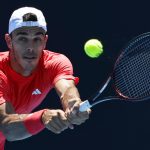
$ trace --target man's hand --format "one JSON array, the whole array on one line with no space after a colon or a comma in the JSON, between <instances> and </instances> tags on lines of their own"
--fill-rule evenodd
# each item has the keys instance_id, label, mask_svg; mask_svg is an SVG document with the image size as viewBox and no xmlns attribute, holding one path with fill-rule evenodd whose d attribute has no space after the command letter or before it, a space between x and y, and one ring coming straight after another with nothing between
<instances>
[{"instance_id":1,"label":"man's hand","mask_svg":"<svg viewBox=\"0 0 150 150\"><path fill-rule=\"evenodd\" d=\"M59 109L55 110L47 110L43 113L42 120L46 128L51 131L57 134L61 133L63 131L69 127L71 128L71 126L67 119L67 117L65 115L64 111L63 111Z\"/></svg>"},{"instance_id":2,"label":"man's hand","mask_svg":"<svg viewBox=\"0 0 150 150\"><path fill-rule=\"evenodd\" d=\"M81 101L82 102L80 98L80 96L78 90L75 85L74 81L72 80L68 80L62 79L56 82L58 83L55 84L55 88L61 100L62 105L63 109L65 112L67 118L70 123L70 124L74 124L79 125L84 122L89 118L89 115L91 111L89 108L88 110L84 112L80 112L79 109Z\"/></svg>"},{"instance_id":3,"label":"man's hand","mask_svg":"<svg viewBox=\"0 0 150 150\"><path fill-rule=\"evenodd\" d=\"M71 124L74 124L79 125L83 123L89 118L89 113L90 115L91 111L89 108L88 110L84 112L80 112L79 110L80 104L82 101L78 99L79 100L75 100L75 99L73 100L69 100L68 102L68 106L65 111L66 115L66 116Z\"/></svg>"}]
</instances>

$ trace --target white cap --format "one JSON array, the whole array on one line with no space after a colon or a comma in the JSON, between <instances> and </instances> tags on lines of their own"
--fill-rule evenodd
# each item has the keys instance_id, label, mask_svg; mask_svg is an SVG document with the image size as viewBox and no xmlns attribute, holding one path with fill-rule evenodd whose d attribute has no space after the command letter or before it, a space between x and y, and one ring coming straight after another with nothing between
<instances>
[{"instance_id":1,"label":"white cap","mask_svg":"<svg viewBox=\"0 0 150 150\"><path fill-rule=\"evenodd\" d=\"M24 26L29 27L37 26L38 27L42 27L46 32L47 30L47 28L45 18L42 12L39 10L35 8L31 7L23 7L21 8L20 8L16 10L13 12L9 21L9 34L16 29L17 29ZM23 16L28 13L32 13L36 15L37 19L37 21L23 21Z\"/></svg>"}]
</instances>

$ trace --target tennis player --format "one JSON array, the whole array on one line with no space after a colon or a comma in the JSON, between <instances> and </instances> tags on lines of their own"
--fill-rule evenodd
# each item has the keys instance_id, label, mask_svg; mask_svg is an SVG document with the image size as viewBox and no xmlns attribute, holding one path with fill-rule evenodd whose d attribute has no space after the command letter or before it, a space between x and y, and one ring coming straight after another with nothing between
<instances>
[{"instance_id":1,"label":"tennis player","mask_svg":"<svg viewBox=\"0 0 150 150\"><path fill-rule=\"evenodd\" d=\"M74 129L74 125L79 125L89 118L90 109L84 112L79 112L79 106L81 102L80 96L76 86L78 82L78 78L73 76L73 69L72 65L70 61L67 57L62 54L56 53L45 49L48 38L47 31L47 27L45 19L42 12L36 8L30 7L25 7L17 9L13 12L10 18L9 23L9 27L8 34L5 34L5 38L9 51L3 52L0 53L0 150L4 149L5 140L12 141L21 140L27 138L40 132L45 128L46 128L52 132L58 134L68 128ZM32 112L34 108L40 105L48 93L54 87L60 98L63 110L59 109L46 109L40 110L36 112Z\"/></svg>"}]
</instances>

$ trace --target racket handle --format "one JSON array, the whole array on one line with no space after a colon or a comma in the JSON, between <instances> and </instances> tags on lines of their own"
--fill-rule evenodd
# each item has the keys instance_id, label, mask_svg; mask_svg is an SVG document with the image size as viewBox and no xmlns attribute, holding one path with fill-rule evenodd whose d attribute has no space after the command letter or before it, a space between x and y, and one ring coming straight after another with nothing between
<instances>
[{"instance_id":1,"label":"racket handle","mask_svg":"<svg viewBox=\"0 0 150 150\"><path fill-rule=\"evenodd\" d=\"M89 102L88 100L85 101L80 104L80 106L79 111L82 112L83 112L92 107Z\"/></svg>"}]
</instances>

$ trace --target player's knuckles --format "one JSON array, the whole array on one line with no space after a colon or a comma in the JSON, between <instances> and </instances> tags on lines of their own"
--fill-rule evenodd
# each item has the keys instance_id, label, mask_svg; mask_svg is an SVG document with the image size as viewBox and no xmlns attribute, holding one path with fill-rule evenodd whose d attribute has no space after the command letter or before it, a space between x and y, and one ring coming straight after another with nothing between
<instances>
[{"instance_id":1,"label":"player's knuckles","mask_svg":"<svg viewBox=\"0 0 150 150\"><path fill-rule=\"evenodd\" d=\"M81 114L83 113L78 113L80 114L73 115L71 114L67 116L68 119L70 123L79 125L84 122L88 119L89 119L89 114L87 113Z\"/></svg>"},{"instance_id":2,"label":"player's knuckles","mask_svg":"<svg viewBox=\"0 0 150 150\"><path fill-rule=\"evenodd\" d=\"M70 111L66 113L66 118L69 119L70 119L74 116L72 112L71 113Z\"/></svg>"},{"instance_id":3,"label":"player's knuckles","mask_svg":"<svg viewBox=\"0 0 150 150\"><path fill-rule=\"evenodd\" d=\"M67 117L70 123L71 121L71 123L74 122L75 119L76 121L76 117L72 115L71 115L67 116Z\"/></svg>"},{"instance_id":4,"label":"player's knuckles","mask_svg":"<svg viewBox=\"0 0 150 150\"><path fill-rule=\"evenodd\" d=\"M59 132L57 128L56 129L56 125L54 128L51 124L47 124L46 127L47 129L54 133L58 133Z\"/></svg>"},{"instance_id":5,"label":"player's knuckles","mask_svg":"<svg viewBox=\"0 0 150 150\"><path fill-rule=\"evenodd\" d=\"M87 112L81 112L78 114L80 118L83 118L88 119L90 114L89 114L88 110Z\"/></svg>"},{"instance_id":6,"label":"player's knuckles","mask_svg":"<svg viewBox=\"0 0 150 150\"><path fill-rule=\"evenodd\" d=\"M83 115L80 117L84 119L82 120L86 120L89 119L89 115L87 114Z\"/></svg>"},{"instance_id":7,"label":"player's knuckles","mask_svg":"<svg viewBox=\"0 0 150 150\"><path fill-rule=\"evenodd\" d=\"M68 120L66 119L68 118L58 118L55 120L57 124L58 124L60 128L64 129L68 128L69 124Z\"/></svg>"},{"instance_id":8,"label":"player's knuckles","mask_svg":"<svg viewBox=\"0 0 150 150\"><path fill-rule=\"evenodd\" d=\"M47 121L50 121L56 118L57 118L58 115L56 111L52 110L51 110L47 111L47 112L44 117L45 117L46 122Z\"/></svg>"},{"instance_id":9,"label":"player's knuckles","mask_svg":"<svg viewBox=\"0 0 150 150\"><path fill-rule=\"evenodd\" d=\"M74 120L74 124L79 125L85 122L85 120L83 120L77 119L79 120Z\"/></svg>"},{"instance_id":10,"label":"player's knuckles","mask_svg":"<svg viewBox=\"0 0 150 150\"><path fill-rule=\"evenodd\" d=\"M55 112L51 117L51 119L55 121L55 120L60 119L65 119L65 115L63 114L61 113L63 112Z\"/></svg>"},{"instance_id":11,"label":"player's knuckles","mask_svg":"<svg viewBox=\"0 0 150 150\"><path fill-rule=\"evenodd\" d=\"M54 117L50 119L49 122L48 121L46 125L49 126L53 126L58 129L62 127L61 126L59 122L61 122L57 120L60 120L56 117Z\"/></svg>"},{"instance_id":12,"label":"player's knuckles","mask_svg":"<svg viewBox=\"0 0 150 150\"><path fill-rule=\"evenodd\" d=\"M55 129L51 129L52 132L56 134L60 134L62 132L59 130Z\"/></svg>"},{"instance_id":13,"label":"player's knuckles","mask_svg":"<svg viewBox=\"0 0 150 150\"><path fill-rule=\"evenodd\" d=\"M65 117L68 118L70 117L70 111L66 111L68 112L65 112Z\"/></svg>"},{"instance_id":14,"label":"player's knuckles","mask_svg":"<svg viewBox=\"0 0 150 150\"><path fill-rule=\"evenodd\" d=\"M58 126L57 131L60 132L61 132L67 129L68 127L68 125L62 124Z\"/></svg>"},{"instance_id":15,"label":"player's knuckles","mask_svg":"<svg viewBox=\"0 0 150 150\"><path fill-rule=\"evenodd\" d=\"M63 123L66 127L68 127L70 123L69 124L68 118L67 120L63 120L62 124Z\"/></svg>"},{"instance_id":16,"label":"player's knuckles","mask_svg":"<svg viewBox=\"0 0 150 150\"><path fill-rule=\"evenodd\" d=\"M71 124L75 124L76 120L75 118L70 118L72 117L68 118L69 125L71 122Z\"/></svg>"},{"instance_id":17,"label":"player's knuckles","mask_svg":"<svg viewBox=\"0 0 150 150\"><path fill-rule=\"evenodd\" d=\"M78 118L74 119L73 122L78 125L79 125L85 122L89 117L87 115L86 117L84 116L80 117L82 116L78 116Z\"/></svg>"},{"instance_id":18,"label":"player's knuckles","mask_svg":"<svg viewBox=\"0 0 150 150\"><path fill-rule=\"evenodd\" d=\"M58 116L53 115L55 116L51 116L51 118L50 118L48 123L51 124L55 124L56 120L57 120Z\"/></svg>"},{"instance_id":19,"label":"player's knuckles","mask_svg":"<svg viewBox=\"0 0 150 150\"><path fill-rule=\"evenodd\" d=\"M69 116L67 118L69 123L72 123L73 119Z\"/></svg>"},{"instance_id":20,"label":"player's knuckles","mask_svg":"<svg viewBox=\"0 0 150 150\"><path fill-rule=\"evenodd\" d=\"M71 118L70 121L73 125L74 124L79 123L81 119L78 117L74 117L76 118Z\"/></svg>"},{"instance_id":21,"label":"player's knuckles","mask_svg":"<svg viewBox=\"0 0 150 150\"><path fill-rule=\"evenodd\" d=\"M67 122L65 121L60 123L59 124L59 129L62 131L68 128L69 126L68 120Z\"/></svg>"},{"instance_id":22,"label":"player's knuckles","mask_svg":"<svg viewBox=\"0 0 150 150\"><path fill-rule=\"evenodd\" d=\"M63 117L59 115L58 116L59 112L53 112L50 116L49 114L49 119L48 117L46 124L45 122L46 128L47 128L53 132L55 133L59 133L68 128L68 124L67 119L66 117Z\"/></svg>"},{"instance_id":23,"label":"player's knuckles","mask_svg":"<svg viewBox=\"0 0 150 150\"><path fill-rule=\"evenodd\" d=\"M85 122L76 122L76 125L80 125Z\"/></svg>"},{"instance_id":24,"label":"player's knuckles","mask_svg":"<svg viewBox=\"0 0 150 150\"><path fill-rule=\"evenodd\" d=\"M59 124L55 122L52 123L52 121L47 127L48 129L55 133L60 133L69 127L65 126L67 125L59 125L61 124L57 125Z\"/></svg>"}]
</instances>

